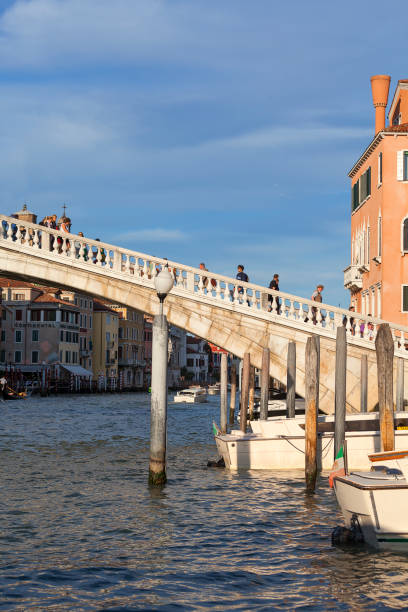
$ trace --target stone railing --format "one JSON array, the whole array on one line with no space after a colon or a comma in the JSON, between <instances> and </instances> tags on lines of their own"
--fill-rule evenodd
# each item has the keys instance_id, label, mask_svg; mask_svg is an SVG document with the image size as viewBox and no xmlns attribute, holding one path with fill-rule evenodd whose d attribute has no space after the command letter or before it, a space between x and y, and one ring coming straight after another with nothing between
<instances>
[{"instance_id":1,"label":"stone railing","mask_svg":"<svg viewBox=\"0 0 408 612\"><path fill-rule=\"evenodd\" d=\"M347 331L348 343L373 348L377 327L385 321L357 313L352 314L355 325L351 325L350 312L346 310L267 288L196 268L71 234L67 234L24 221L0 215L0 246L30 254L75 268L92 270L96 274L117 277L153 289L155 276L166 263L174 277L172 293L183 298L207 303L220 308L238 311L244 314L329 337L336 337L336 328L344 323ZM396 353L408 359L408 327L390 324Z\"/></svg>"}]
</instances>

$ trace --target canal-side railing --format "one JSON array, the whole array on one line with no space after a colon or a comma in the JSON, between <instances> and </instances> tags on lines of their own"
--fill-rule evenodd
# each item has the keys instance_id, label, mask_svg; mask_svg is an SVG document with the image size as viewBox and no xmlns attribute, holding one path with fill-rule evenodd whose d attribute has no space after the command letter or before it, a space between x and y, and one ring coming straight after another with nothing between
<instances>
[{"instance_id":1,"label":"canal-side railing","mask_svg":"<svg viewBox=\"0 0 408 612\"><path fill-rule=\"evenodd\" d=\"M72 268L87 269L107 277L118 277L154 290L154 277L166 263L174 276L174 288L171 292L183 299L191 299L259 318L324 336L335 338L337 326L346 325L348 343L373 349L378 326L385 321L286 293L276 291L251 283L247 283L215 273L84 237L63 232L0 214L0 247L22 252L63 264ZM408 359L408 327L390 323L396 354Z\"/></svg>"}]
</instances>

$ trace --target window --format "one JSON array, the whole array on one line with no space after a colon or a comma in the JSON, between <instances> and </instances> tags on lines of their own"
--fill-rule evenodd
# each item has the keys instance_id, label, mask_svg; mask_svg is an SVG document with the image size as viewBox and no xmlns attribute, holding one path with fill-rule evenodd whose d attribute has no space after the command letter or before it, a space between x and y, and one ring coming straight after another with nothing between
<instances>
[{"instance_id":1,"label":"window","mask_svg":"<svg viewBox=\"0 0 408 612\"><path fill-rule=\"evenodd\" d=\"M111 318L109 314L107 314L106 317L106 323L109 324L110 324L111 320Z\"/></svg>"},{"instance_id":2,"label":"window","mask_svg":"<svg viewBox=\"0 0 408 612\"><path fill-rule=\"evenodd\" d=\"M5 342L6 338L6 334L5 330L2 330L1 333L1 341L4 342Z\"/></svg>"},{"instance_id":3,"label":"window","mask_svg":"<svg viewBox=\"0 0 408 612\"><path fill-rule=\"evenodd\" d=\"M92 317L90 314L89 319L89 329L92 329Z\"/></svg>"},{"instance_id":4,"label":"window","mask_svg":"<svg viewBox=\"0 0 408 612\"><path fill-rule=\"evenodd\" d=\"M106 342L109 343L110 341L110 332L106 332Z\"/></svg>"},{"instance_id":5,"label":"window","mask_svg":"<svg viewBox=\"0 0 408 612\"><path fill-rule=\"evenodd\" d=\"M32 363L38 363L39 359L39 352L37 351L32 351L31 360Z\"/></svg>"},{"instance_id":6,"label":"window","mask_svg":"<svg viewBox=\"0 0 408 612\"><path fill-rule=\"evenodd\" d=\"M5 362L5 350L1 350L0 353L0 362Z\"/></svg>"},{"instance_id":7,"label":"window","mask_svg":"<svg viewBox=\"0 0 408 612\"><path fill-rule=\"evenodd\" d=\"M64 340L64 332L62 329L60 332L60 341L63 342Z\"/></svg>"},{"instance_id":8,"label":"window","mask_svg":"<svg viewBox=\"0 0 408 612\"><path fill-rule=\"evenodd\" d=\"M15 363L21 363L22 357L22 352L20 351L15 351L14 360Z\"/></svg>"},{"instance_id":9,"label":"window","mask_svg":"<svg viewBox=\"0 0 408 612\"><path fill-rule=\"evenodd\" d=\"M352 212L361 204L371 195L371 166L360 177L352 187Z\"/></svg>"},{"instance_id":10,"label":"window","mask_svg":"<svg viewBox=\"0 0 408 612\"><path fill-rule=\"evenodd\" d=\"M33 329L32 332L32 341L34 342L38 342L39 340L39 330L37 329Z\"/></svg>"},{"instance_id":11,"label":"window","mask_svg":"<svg viewBox=\"0 0 408 612\"><path fill-rule=\"evenodd\" d=\"M17 301L24 301L25 299L25 295L23 294L17 294L16 292L14 300L15 299Z\"/></svg>"},{"instance_id":12,"label":"window","mask_svg":"<svg viewBox=\"0 0 408 612\"><path fill-rule=\"evenodd\" d=\"M378 158L378 185L381 185L382 183L382 162L383 156L382 152L380 152Z\"/></svg>"},{"instance_id":13,"label":"window","mask_svg":"<svg viewBox=\"0 0 408 612\"><path fill-rule=\"evenodd\" d=\"M394 112L392 119L392 125L399 125L400 123L400 101L398 101L398 103Z\"/></svg>"},{"instance_id":14,"label":"window","mask_svg":"<svg viewBox=\"0 0 408 612\"><path fill-rule=\"evenodd\" d=\"M122 339L123 337L123 329L121 326L119 329L119 339Z\"/></svg>"},{"instance_id":15,"label":"window","mask_svg":"<svg viewBox=\"0 0 408 612\"><path fill-rule=\"evenodd\" d=\"M397 181L408 181L408 151L402 150L397 152Z\"/></svg>"},{"instance_id":16,"label":"window","mask_svg":"<svg viewBox=\"0 0 408 612\"><path fill-rule=\"evenodd\" d=\"M66 363L70 363L71 361L71 352L69 351L65 351L65 361Z\"/></svg>"},{"instance_id":17,"label":"window","mask_svg":"<svg viewBox=\"0 0 408 612\"><path fill-rule=\"evenodd\" d=\"M17 343L21 343L22 341L22 331L20 330L16 330L15 333L15 342Z\"/></svg>"},{"instance_id":18,"label":"window","mask_svg":"<svg viewBox=\"0 0 408 612\"><path fill-rule=\"evenodd\" d=\"M403 220L402 225L402 249L403 253L408 252L408 217Z\"/></svg>"},{"instance_id":19,"label":"window","mask_svg":"<svg viewBox=\"0 0 408 612\"><path fill-rule=\"evenodd\" d=\"M44 313L44 321L56 321L56 311L54 310L45 310Z\"/></svg>"},{"instance_id":20,"label":"window","mask_svg":"<svg viewBox=\"0 0 408 612\"><path fill-rule=\"evenodd\" d=\"M40 321L41 319L41 310L32 310L31 313L31 321Z\"/></svg>"},{"instance_id":21,"label":"window","mask_svg":"<svg viewBox=\"0 0 408 612\"><path fill-rule=\"evenodd\" d=\"M402 312L408 312L408 285L402 285Z\"/></svg>"},{"instance_id":22,"label":"window","mask_svg":"<svg viewBox=\"0 0 408 612\"><path fill-rule=\"evenodd\" d=\"M19 309L15 311L15 320L18 321L22 321L23 316L22 318L23 311Z\"/></svg>"},{"instance_id":23,"label":"window","mask_svg":"<svg viewBox=\"0 0 408 612\"><path fill-rule=\"evenodd\" d=\"M382 221L381 214L378 218L377 226L378 240L378 257L381 257L382 253Z\"/></svg>"}]
</instances>

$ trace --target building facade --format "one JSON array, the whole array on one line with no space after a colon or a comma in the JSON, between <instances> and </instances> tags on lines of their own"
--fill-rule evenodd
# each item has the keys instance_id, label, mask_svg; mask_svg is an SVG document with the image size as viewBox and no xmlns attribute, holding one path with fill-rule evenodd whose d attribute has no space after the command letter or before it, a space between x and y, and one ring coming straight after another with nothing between
<instances>
[{"instance_id":1,"label":"building facade","mask_svg":"<svg viewBox=\"0 0 408 612\"><path fill-rule=\"evenodd\" d=\"M3 307L3 317L1 333L0 360L2 364L18 367L25 365L74 365L79 363L79 309L73 304L60 298L60 293L53 290L46 292L32 284L18 281L1 278L0 283Z\"/></svg>"},{"instance_id":2,"label":"building facade","mask_svg":"<svg viewBox=\"0 0 408 612\"><path fill-rule=\"evenodd\" d=\"M94 299L93 304L93 323L92 328L93 358L93 370L94 378L101 387L110 388L116 388L118 380L118 346L119 324L119 314L107 306L101 300Z\"/></svg>"},{"instance_id":3,"label":"building facade","mask_svg":"<svg viewBox=\"0 0 408 612\"><path fill-rule=\"evenodd\" d=\"M207 341L197 337L187 335L187 361L186 368L188 372L192 374L191 381L199 383L205 383L208 381L209 349Z\"/></svg>"},{"instance_id":4,"label":"building facade","mask_svg":"<svg viewBox=\"0 0 408 612\"><path fill-rule=\"evenodd\" d=\"M145 362L144 357L144 315L138 310L121 305L109 304L108 306L118 314L118 371L120 387L124 389L139 389L143 388L143 375Z\"/></svg>"},{"instance_id":5,"label":"building facade","mask_svg":"<svg viewBox=\"0 0 408 612\"><path fill-rule=\"evenodd\" d=\"M349 173L351 181L351 262L344 272L344 287L350 291L350 300L356 311L408 326L408 80L399 80L388 111L389 126L385 124L385 113L388 102L390 76L378 75L371 78L373 101L375 109L375 135L364 152L356 162Z\"/></svg>"}]
</instances>

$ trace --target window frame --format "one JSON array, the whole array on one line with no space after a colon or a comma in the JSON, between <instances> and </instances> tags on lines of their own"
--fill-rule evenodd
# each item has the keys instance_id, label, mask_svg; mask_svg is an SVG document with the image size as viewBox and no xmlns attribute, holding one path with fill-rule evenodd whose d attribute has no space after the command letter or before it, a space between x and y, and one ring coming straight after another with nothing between
<instances>
[{"instance_id":1,"label":"window frame","mask_svg":"<svg viewBox=\"0 0 408 612\"><path fill-rule=\"evenodd\" d=\"M408 307L407 310L404 310L404 288L407 288L407 307L408 305L408 284L402 284L401 287L401 312L404 313L408 313Z\"/></svg>"}]
</instances>

